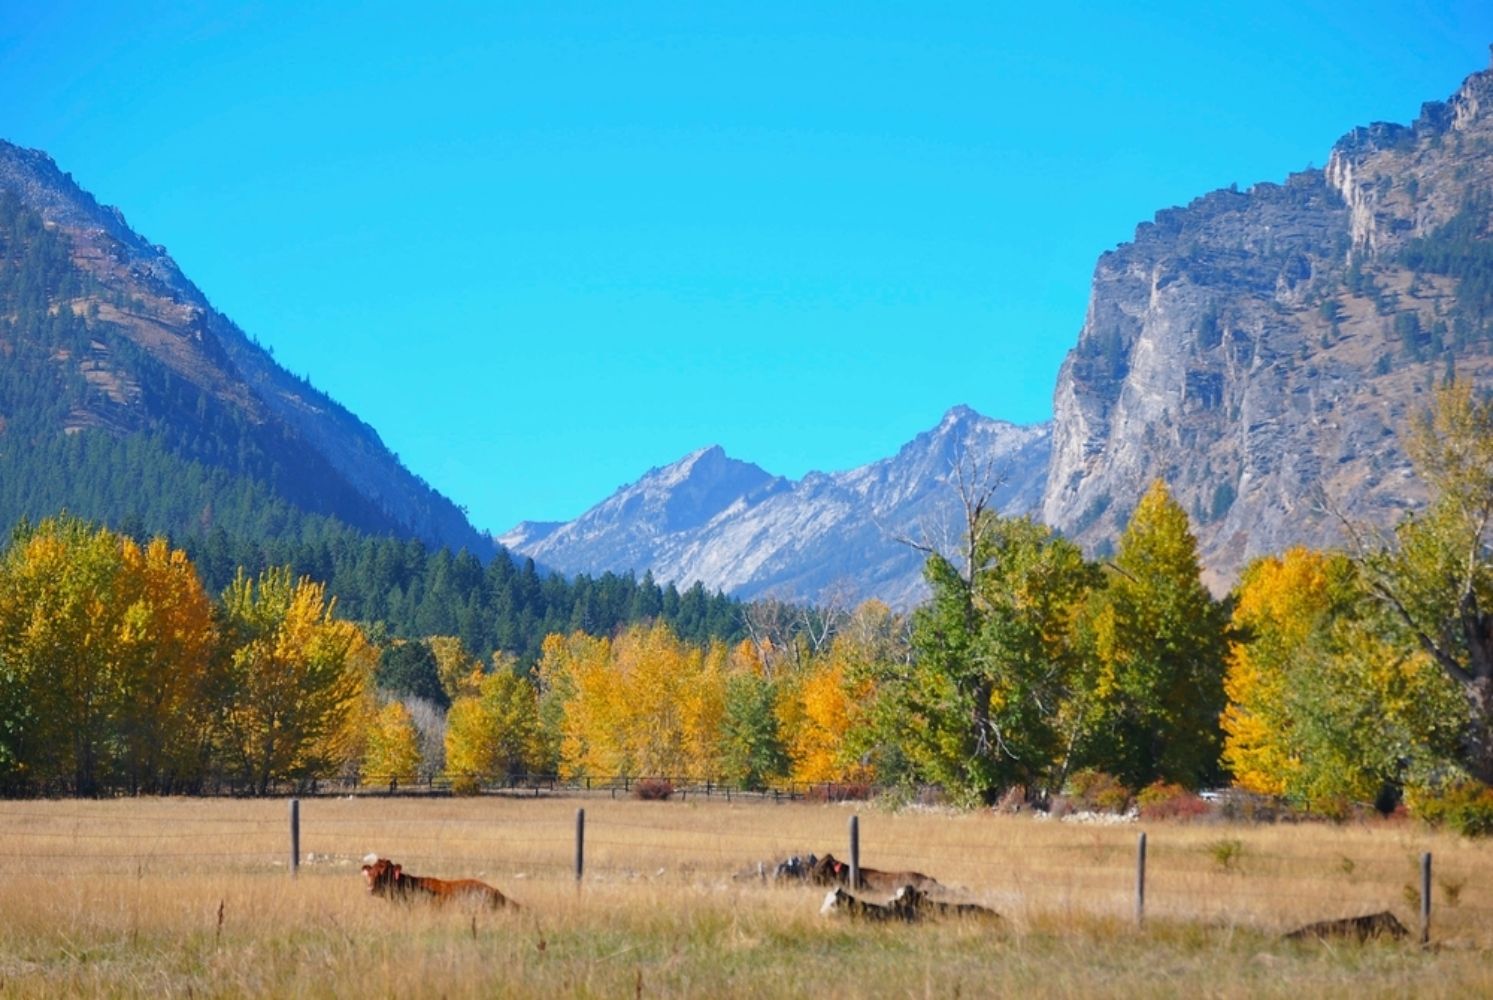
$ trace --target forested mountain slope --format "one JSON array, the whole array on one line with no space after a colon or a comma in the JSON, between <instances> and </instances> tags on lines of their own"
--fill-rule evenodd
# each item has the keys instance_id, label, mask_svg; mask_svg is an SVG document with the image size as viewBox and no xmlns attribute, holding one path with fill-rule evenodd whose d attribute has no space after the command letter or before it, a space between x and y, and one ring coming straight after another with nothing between
<instances>
[{"instance_id":1,"label":"forested mountain slope","mask_svg":"<svg viewBox=\"0 0 1493 1000\"><path fill-rule=\"evenodd\" d=\"M363 531L420 539L428 544L468 550L485 560L496 550L489 538L472 528L459 508L400 465L372 429L303 380L291 375L210 304L164 252L129 229L119 211L99 205L44 154L0 142L0 504L0 525L66 508L82 516L182 535L222 527L235 537L294 537L330 519Z\"/></svg>"}]
</instances>

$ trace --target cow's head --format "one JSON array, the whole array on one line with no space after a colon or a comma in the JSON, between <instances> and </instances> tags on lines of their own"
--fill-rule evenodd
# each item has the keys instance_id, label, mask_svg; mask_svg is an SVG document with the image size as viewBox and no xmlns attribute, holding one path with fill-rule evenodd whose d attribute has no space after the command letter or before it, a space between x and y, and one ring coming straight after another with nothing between
<instances>
[{"instance_id":1,"label":"cow's head","mask_svg":"<svg viewBox=\"0 0 1493 1000\"><path fill-rule=\"evenodd\" d=\"M845 872L847 867L831 854L827 854L821 858L812 861L808 870L808 877L812 884L821 885L843 884L846 880Z\"/></svg>"},{"instance_id":2,"label":"cow's head","mask_svg":"<svg viewBox=\"0 0 1493 1000\"><path fill-rule=\"evenodd\" d=\"M365 878L369 892L375 894L385 894L399 879L401 872L401 866L372 854L365 856L362 872Z\"/></svg>"},{"instance_id":3,"label":"cow's head","mask_svg":"<svg viewBox=\"0 0 1493 1000\"><path fill-rule=\"evenodd\" d=\"M830 915L841 909L854 909L856 901L853 897L837 886L827 893L820 910L821 915Z\"/></svg>"}]
</instances>

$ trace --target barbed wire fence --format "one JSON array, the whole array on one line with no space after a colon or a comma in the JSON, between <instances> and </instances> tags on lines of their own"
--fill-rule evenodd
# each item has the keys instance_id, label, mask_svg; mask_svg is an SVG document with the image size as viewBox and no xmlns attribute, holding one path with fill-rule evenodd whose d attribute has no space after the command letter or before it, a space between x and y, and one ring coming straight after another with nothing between
<instances>
[{"instance_id":1,"label":"barbed wire fence","mask_svg":"<svg viewBox=\"0 0 1493 1000\"><path fill-rule=\"evenodd\" d=\"M422 874L483 874L501 881L574 879L578 884L668 881L741 885L799 885L772 880L772 865L789 850L831 851L857 867L916 871L928 868L928 845L880 831L891 825L878 816L850 813L844 834L826 839L822 820L798 829L790 812L771 829L710 830L666 805L649 814L577 808L573 820L558 808L541 815L381 815L374 821L296 798L279 817L141 808L130 812L128 829L97 830L98 815L60 803L41 818L23 802L0 806L0 874L120 878L206 874L355 875L372 825L377 828L381 852ZM1370 857L1244 845L1227 833L1202 843L1183 826L1163 826L1041 842L974 839L966 827L937 841L938 857L959 859L960 881L950 890L1007 912L1074 913L1139 925L1155 919L1279 929L1298 914L1334 918L1371 910L1398 910L1415 939L1429 943L1436 925L1451 917L1459 928L1493 924L1493 887L1471 880L1456 851L1440 867L1431 853L1401 837L1394 851ZM611 794L593 785L594 798Z\"/></svg>"}]
</instances>

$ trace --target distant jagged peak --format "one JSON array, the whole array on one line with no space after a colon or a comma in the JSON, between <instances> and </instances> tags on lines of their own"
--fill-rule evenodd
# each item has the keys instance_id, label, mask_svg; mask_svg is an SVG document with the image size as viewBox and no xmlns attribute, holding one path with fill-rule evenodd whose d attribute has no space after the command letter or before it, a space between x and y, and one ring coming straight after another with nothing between
<instances>
[{"instance_id":1,"label":"distant jagged peak","mask_svg":"<svg viewBox=\"0 0 1493 1000\"><path fill-rule=\"evenodd\" d=\"M976 437L996 439L1013 447L1019 447L1024 441L1034 441L1044 437L1050 432L1050 424L1046 422L1024 425L985 416L967 405L959 403L946 411L936 426L919 434L900 449L899 456L931 447L956 445Z\"/></svg>"},{"instance_id":2,"label":"distant jagged peak","mask_svg":"<svg viewBox=\"0 0 1493 1000\"><path fill-rule=\"evenodd\" d=\"M768 480L775 477L757 465L730 457L720 444L711 444L692 451L671 464L650 469L634 486L674 487L687 482L718 481L729 479L748 480Z\"/></svg>"}]
</instances>

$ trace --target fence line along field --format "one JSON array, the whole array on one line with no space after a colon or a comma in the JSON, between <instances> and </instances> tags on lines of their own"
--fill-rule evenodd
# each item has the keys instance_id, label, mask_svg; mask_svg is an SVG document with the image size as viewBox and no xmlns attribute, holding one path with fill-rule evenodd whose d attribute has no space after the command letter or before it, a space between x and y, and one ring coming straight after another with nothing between
<instances>
[{"instance_id":1,"label":"fence line along field","mask_svg":"<svg viewBox=\"0 0 1493 1000\"><path fill-rule=\"evenodd\" d=\"M981 813L883 812L872 806L483 797L472 799L313 799L300 803L300 868L291 878L288 811L283 800L140 799L0 802L0 996L566 995L813 996L1053 994L1148 995L1487 995L1493 992L1493 855L1485 846L1403 824L1315 825L1148 824L1146 923L1134 921L1136 825L1087 825ZM819 916L824 889L732 878L757 863L801 852L845 854L852 811L858 811L863 865L919 871L1002 913L1002 921L867 925ZM484 879L521 904L517 912L390 902L367 895L358 866L369 851L394 859L413 874ZM1407 941L1358 944L1284 942L1281 934L1307 922L1389 909L1413 932ZM1432 947L1418 947L1419 857L1434 854ZM586 808L584 880L577 886L574 868L577 805Z\"/></svg>"}]
</instances>

